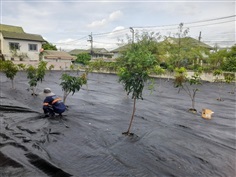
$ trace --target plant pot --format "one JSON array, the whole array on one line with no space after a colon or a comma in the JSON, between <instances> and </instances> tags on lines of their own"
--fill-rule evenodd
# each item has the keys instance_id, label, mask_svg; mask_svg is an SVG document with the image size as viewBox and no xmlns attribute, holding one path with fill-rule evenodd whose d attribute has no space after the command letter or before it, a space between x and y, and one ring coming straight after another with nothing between
<instances>
[{"instance_id":1,"label":"plant pot","mask_svg":"<svg viewBox=\"0 0 236 177\"><path fill-rule=\"evenodd\" d=\"M190 107L189 112L191 112L195 114L197 113L197 110L192 108L191 109Z\"/></svg>"}]
</instances>

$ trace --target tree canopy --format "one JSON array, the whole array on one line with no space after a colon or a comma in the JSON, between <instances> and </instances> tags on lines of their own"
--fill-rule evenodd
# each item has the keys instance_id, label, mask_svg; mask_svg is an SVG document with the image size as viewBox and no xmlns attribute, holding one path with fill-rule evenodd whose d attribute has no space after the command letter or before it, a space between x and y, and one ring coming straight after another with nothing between
<instances>
[{"instance_id":1,"label":"tree canopy","mask_svg":"<svg viewBox=\"0 0 236 177\"><path fill-rule=\"evenodd\" d=\"M44 50L57 50L57 49L56 45L52 45L54 44L47 42L43 44L42 47Z\"/></svg>"}]
</instances>

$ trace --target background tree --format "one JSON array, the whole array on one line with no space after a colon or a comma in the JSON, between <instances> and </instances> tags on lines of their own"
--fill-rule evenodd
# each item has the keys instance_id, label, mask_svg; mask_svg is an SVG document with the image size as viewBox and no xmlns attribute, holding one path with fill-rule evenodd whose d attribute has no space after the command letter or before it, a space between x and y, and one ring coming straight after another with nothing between
<instances>
[{"instance_id":1,"label":"background tree","mask_svg":"<svg viewBox=\"0 0 236 177\"><path fill-rule=\"evenodd\" d=\"M91 58L90 54L86 53L79 53L81 54L77 54L76 57L77 57L75 61L77 63L84 64L82 65L87 65L91 59Z\"/></svg>"},{"instance_id":2,"label":"background tree","mask_svg":"<svg viewBox=\"0 0 236 177\"><path fill-rule=\"evenodd\" d=\"M213 52L209 54L209 58L207 60L208 64L211 66L211 70L214 70L221 69L222 66L227 57L227 50L225 49L221 49L215 48Z\"/></svg>"},{"instance_id":3,"label":"background tree","mask_svg":"<svg viewBox=\"0 0 236 177\"><path fill-rule=\"evenodd\" d=\"M178 67L178 68L182 67L193 70L198 68L201 63L201 59L204 63L205 62L205 58L208 53L208 49L206 45L205 45L199 41L190 37L188 37L189 30L188 28L184 28L184 24L180 23L178 28L178 32L174 34L170 34L169 36L164 36L164 40L158 44L158 46L160 54L160 58L162 66L165 65L166 68L170 71L174 71L174 68Z\"/></svg>"},{"instance_id":4,"label":"background tree","mask_svg":"<svg viewBox=\"0 0 236 177\"><path fill-rule=\"evenodd\" d=\"M195 72L193 76L189 77L187 77L187 72L185 68L183 67L180 68L176 68L175 71L176 74L175 75L174 86L180 88L179 91L181 90L181 89L185 91L186 94L190 97L192 104L192 108L191 108L188 110L196 114L197 110L195 108L195 99L197 91L199 91L199 88L198 90L197 85L201 84L199 72Z\"/></svg>"},{"instance_id":5,"label":"background tree","mask_svg":"<svg viewBox=\"0 0 236 177\"><path fill-rule=\"evenodd\" d=\"M132 133L130 133L131 126L134 118L136 107L136 100L139 99L143 99L142 94L145 82L149 79L149 70L153 68L157 62L155 57L150 50L149 51L148 45L145 45L148 40L146 37L146 34L139 36L136 35L136 43L132 43L123 53L121 57L117 61L119 65L118 78L119 76L119 82L123 84L124 88L127 93L127 95L132 94L132 99L134 100L133 105L133 109L131 118L129 126L127 131L122 134L128 135L132 135Z\"/></svg>"},{"instance_id":6,"label":"background tree","mask_svg":"<svg viewBox=\"0 0 236 177\"><path fill-rule=\"evenodd\" d=\"M85 73L78 77L69 75L70 74L63 73L65 74L62 74L61 78L62 82L60 84L62 87L63 92L64 91L63 100L64 104L66 101L66 99L68 95L72 92L72 96L76 91L79 91L82 86L83 85L87 83L87 78Z\"/></svg>"},{"instance_id":7,"label":"background tree","mask_svg":"<svg viewBox=\"0 0 236 177\"><path fill-rule=\"evenodd\" d=\"M159 66L159 65L155 65L157 66L154 66L150 72L150 74L157 76L160 76L166 73L166 70ZM152 94L153 90L155 90L155 80L157 79L150 79L151 83L148 87L151 91ZM161 92L162 82L162 78L159 78L158 91Z\"/></svg>"},{"instance_id":8,"label":"background tree","mask_svg":"<svg viewBox=\"0 0 236 177\"><path fill-rule=\"evenodd\" d=\"M228 50L227 58L224 62L222 66L222 69L223 71L234 72L235 74L236 70L236 43L235 45L231 47L229 51Z\"/></svg>"},{"instance_id":9,"label":"background tree","mask_svg":"<svg viewBox=\"0 0 236 177\"><path fill-rule=\"evenodd\" d=\"M185 66L187 65L186 52L189 50L190 46L184 46L183 39L184 38L186 37L189 31L189 29L188 28L184 29L184 24L182 23L180 23L178 27L178 32L171 37L172 36L166 37L165 36L164 45L164 49L166 50L163 50L167 56L167 61L168 65L171 65L175 67L173 68L178 67Z\"/></svg>"},{"instance_id":10,"label":"background tree","mask_svg":"<svg viewBox=\"0 0 236 177\"><path fill-rule=\"evenodd\" d=\"M52 45L54 44L47 42L43 44L42 47L44 50L57 50L57 49L56 45Z\"/></svg>"},{"instance_id":11,"label":"background tree","mask_svg":"<svg viewBox=\"0 0 236 177\"><path fill-rule=\"evenodd\" d=\"M1 60L0 58L0 71L3 71L4 67L3 65L4 65L5 60Z\"/></svg>"},{"instance_id":12,"label":"background tree","mask_svg":"<svg viewBox=\"0 0 236 177\"><path fill-rule=\"evenodd\" d=\"M12 83L12 89L13 89L15 88L14 83L14 79L18 71L18 69L17 65L15 65L12 61L8 60L6 61L4 61L2 62L3 66L3 72L5 73L6 77L10 79Z\"/></svg>"},{"instance_id":13,"label":"background tree","mask_svg":"<svg viewBox=\"0 0 236 177\"><path fill-rule=\"evenodd\" d=\"M225 73L223 74L224 76L225 82L228 84L230 84L234 82L235 82L235 77L236 73ZM234 83L230 92L228 93L234 94L236 89L236 84Z\"/></svg>"}]
</instances>

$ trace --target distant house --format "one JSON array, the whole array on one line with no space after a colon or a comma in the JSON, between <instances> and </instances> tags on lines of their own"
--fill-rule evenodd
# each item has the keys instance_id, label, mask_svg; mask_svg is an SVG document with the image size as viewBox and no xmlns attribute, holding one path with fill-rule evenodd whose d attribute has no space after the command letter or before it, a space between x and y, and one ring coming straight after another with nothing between
<instances>
[{"instance_id":1,"label":"distant house","mask_svg":"<svg viewBox=\"0 0 236 177\"><path fill-rule=\"evenodd\" d=\"M64 51L47 50L44 50L43 53L43 61L49 61L64 62L70 62L76 59L77 58Z\"/></svg>"},{"instance_id":2,"label":"distant house","mask_svg":"<svg viewBox=\"0 0 236 177\"><path fill-rule=\"evenodd\" d=\"M43 43L46 42L42 37L41 35L25 33L22 28L23 27L16 26L12 26L8 25L0 24L0 53L3 59L7 60L22 61L39 61L39 53Z\"/></svg>"},{"instance_id":3,"label":"distant house","mask_svg":"<svg viewBox=\"0 0 236 177\"><path fill-rule=\"evenodd\" d=\"M69 52L69 54L74 55L74 56L81 53L87 53L91 55L92 57L92 59L111 59L113 55L114 54L108 51L104 48L93 48L91 52L91 49L75 49Z\"/></svg>"},{"instance_id":4,"label":"distant house","mask_svg":"<svg viewBox=\"0 0 236 177\"><path fill-rule=\"evenodd\" d=\"M206 49L211 50L214 48L212 47L211 46L200 41L191 37L186 37L178 39L180 38L178 38L170 37L165 40L159 43L160 44L167 43L174 44L178 45L179 44L179 40L180 41L182 45L194 48L195 47L201 47Z\"/></svg>"},{"instance_id":5,"label":"distant house","mask_svg":"<svg viewBox=\"0 0 236 177\"><path fill-rule=\"evenodd\" d=\"M191 37L177 38L172 37L168 37L168 38L158 44L161 49L164 45L165 46L168 48L168 45L170 50L172 45L172 47L174 46L178 47L179 44L182 50L186 50L197 49L197 47L199 51L200 51L203 58L196 59L198 64L200 62L199 59L202 60L203 60L209 57L208 56L206 53L206 51L212 51L213 49L214 48L198 40ZM166 53L163 59L163 56L159 59L163 62L165 62L165 58L167 58L169 57L169 53L167 50Z\"/></svg>"},{"instance_id":6,"label":"distant house","mask_svg":"<svg viewBox=\"0 0 236 177\"><path fill-rule=\"evenodd\" d=\"M186 37L184 38L180 38L181 42L184 46L187 46L192 48L201 47L208 50L212 50L214 48L202 42L190 37ZM127 49L130 45L131 44L128 44L121 46L109 52L113 53L113 59L117 58L122 55L120 54ZM160 47L166 45L172 44L173 45L178 45L179 43L179 38L176 38L170 37L165 40L158 43L158 44Z\"/></svg>"},{"instance_id":7,"label":"distant house","mask_svg":"<svg viewBox=\"0 0 236 177\"><path fill-rule=\"evenodd\" d=\"M126 50L130 45L128 44L121 46L109 52L113 53L113 54L112 58L115 59L120 57L122 52Z\"/></svg>"},{"instance_id":8,"label":"distant house","mask_svg":"<svg viewBox=\"0 0 236 177\"><path fill-rule=\"evenodd\" d=\"M42 60L48 62L48 65L52 64L53 66L54 64L55 69L69 69L71 64L72 64L72 63L76 58L76 57L71 55L68 53L64 51L47 50L45 50L43 51Z\"/></svg>"}]
</instances>

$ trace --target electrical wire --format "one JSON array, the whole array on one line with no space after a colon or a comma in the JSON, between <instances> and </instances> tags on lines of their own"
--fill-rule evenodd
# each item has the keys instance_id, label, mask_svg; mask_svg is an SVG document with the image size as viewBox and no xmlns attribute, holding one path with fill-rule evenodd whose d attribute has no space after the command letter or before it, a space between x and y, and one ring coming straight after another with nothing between
<instances>
[{"instance_id":1,"label":"electrical wire","mask_svg":"<svg viewBox=\"0 0 236 177\"><path fill-rule=\"evenodd\" d=\"M229 18L236 17L236 15L233 15L229 16L217 18L204 20L192 22L183 23L184 25L198 23L206 22L218 20L225 19ZM179 26L179 24L171 24L173 25L169 25L155 26L135 26L132 28L160 28L172 26Z\"/></svg>"},{"instance_id":2,"label":"electrical wire","mask_svg":"<svg viewBox=\"0 0 236 177\"><path fill-rule=\"evenodd\" d=\"M232 20L216 22L215 21L223 20L228 19L235 17L236 17L236 15L230 15L232 16L228 16L210 19L203 20L185 23L182 24L186 25L183 27L190 28L188 29L206 26L214 25L218 25L226 23L235 22L235 18ZM118 30L109 32L97 33L91 34L91 35L96 37L96 39L99 38L104 38L106 37L108 39L117 39L117 37L123 38L124 39L125 38L124 33L128 34L127 33L130 28L126 28ZM150 31L152 30L153 32L158 31L163 31L163 30L168 32L168 30L178 30L179 26L179 24L172 24L172 25L152 26L139 26L131 27L138 30L140 28L145 31ZM76 42L85 42L80 40L87 38L87 36L83 36L82 38L76 39L72 41L59 43L52 43L55 44L63 45L78 46L86 46L88 45L84 45L76 44ZM98 41L93 41L94 43L105 44L118 44L116 43L106 42ZM217 42L236 42L234 41L211 41L207 40L203 42L207 42L210 43ZM172 26L176 26L177 27L169 28ZM216 23L208 23L214 21ZM193 25L193 24L197 24L198 25ZM225 36L225 33L221 33L224 34Z\"/></svg>"}]
</instances>

